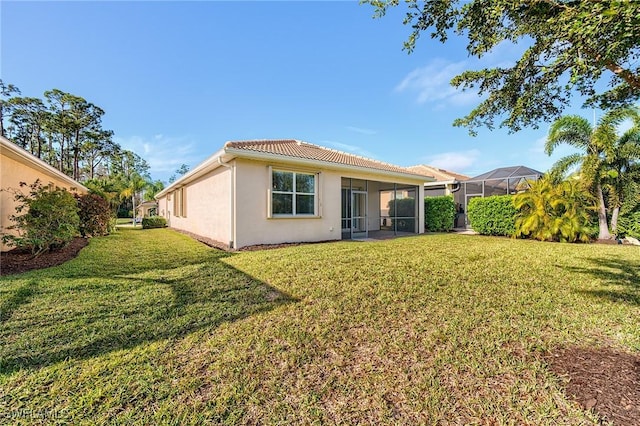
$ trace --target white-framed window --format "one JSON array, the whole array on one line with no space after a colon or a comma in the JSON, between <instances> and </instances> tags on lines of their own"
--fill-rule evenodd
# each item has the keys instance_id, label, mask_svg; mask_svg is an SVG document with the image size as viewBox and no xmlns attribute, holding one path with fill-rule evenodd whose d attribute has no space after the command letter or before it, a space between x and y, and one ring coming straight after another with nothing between
<instances>
[{"instance_id":1,"label":"white-framed window","mask_svg":"<svg viewBox=\"0 0 640 426\"><path fill-rule=\"evenodd\" d=\"M271 174L271 195L270 212L272 217L295 216L317 216L317 199L318 189L317 174L302 172L284 170L272 169Z\"/></svg>"}]
</instances>

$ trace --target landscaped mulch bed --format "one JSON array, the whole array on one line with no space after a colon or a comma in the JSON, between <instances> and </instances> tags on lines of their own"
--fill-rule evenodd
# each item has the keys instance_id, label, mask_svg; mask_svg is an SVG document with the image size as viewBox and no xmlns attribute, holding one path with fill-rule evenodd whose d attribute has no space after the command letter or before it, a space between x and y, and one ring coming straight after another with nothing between
<instances>
[{"instance_id":1,"label":"landscaped mulch bed","mask_svg":"<svg viewBox=\"0 0 640 426\"><path fill-rule=\"evenodd\" d=\"M28 271L36 269L41 269L59 265L77 256L80 250L88 244L88 239L77 237L72 240L70 244L63 248L58 250L44 253L34 258L30 251L15 249L5 252L0 253L0 276L22 273Z\"/></svg>"},{"instance_id":2,"label":"landscaped mulch bed","mask_svg":"<svg viewBox=\"0 0 640 426\"><path fill-rule=\"evenodd\" d=\"M640 356L618 351L608 347L598 348L569 347L550 354L548 359L552 371L565 380L565 389L568 396L572 397L584 408L588 410L593 409L606 422L611 422L615 425L640 425Z\"/></svg>"}]
</instances>

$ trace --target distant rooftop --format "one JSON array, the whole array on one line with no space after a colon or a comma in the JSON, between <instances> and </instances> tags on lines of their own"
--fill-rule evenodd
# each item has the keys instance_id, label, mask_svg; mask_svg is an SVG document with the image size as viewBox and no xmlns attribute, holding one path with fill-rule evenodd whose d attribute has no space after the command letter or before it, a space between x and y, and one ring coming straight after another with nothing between
<instances>
[{"instance_id":1,"label":"distant rooftop","mask_svg":"<svg viewBox=\"0 0 640 426\"><path fill-rule=\"evenodd\" d=\"M231 149L271 154L304 159L313 160L384 171L425 176L407 168L331 149L305 142L296 140L255 140L253 141L230 141L225 144L225 150Z\"/></svg>"},{"instance_id":2,"label":"distant rooftop","mask_svg":"<svg viewBox=\"0 0 640 426\"><path fill-rule=\"evenodd\" d=\"M493 170L474 177L469 179L469 181L477 181L497 179L518 178L534 176L541 176L545 173L543 173L525 166L512 166L510 167L506 167L498 168Z\"/></svg>"},{"instance_id":3,"label":"distant rooftop","mask_svg":"<svg viewBox=\"0 0 640 426\"><path fill-rule=\"evenodd\" d=\"M434 177L437 182L443 182L456 180L457 181L464 181L470 178L465 175L443 169L427 165L417 165L408 167L409 170L422 175Z\"/></svg>"}]
</instances>

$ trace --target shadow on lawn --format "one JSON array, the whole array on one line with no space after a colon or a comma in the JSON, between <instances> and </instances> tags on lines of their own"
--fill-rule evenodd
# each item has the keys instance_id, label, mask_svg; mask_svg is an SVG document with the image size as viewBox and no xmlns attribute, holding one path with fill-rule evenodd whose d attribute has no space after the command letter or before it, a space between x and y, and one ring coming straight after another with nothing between
<instances>
[{"instance_id":1,"label":"shadow on lawn","mask_svg":"<svg viewBox=\"0 0 640 426\"><path fill-rule=\"evenodd\" d=\"M198 330L213 330L224 323L233 322L297 300L221 261L230 255L211 253L204 261L132 275L109 275L110 270L85 275L92 280L47 291L48 295L42 294L29 307L28 313L11 322L11 313L19 306L29 302L33 297L33 289L22 287L4 304L10 307L0 330L0 375L23 369L37 369L63 361L85 359L165 339L177 339ZM68 290L76 293L69 302ZM61 298L68 302L59 307Z\"/></svg>"},{"instance_id":2,"label":"shadow on lawn","mask_svg":"<svg viewBox=\"0 0 640 426\"><path fill-rule=\"evenodd\" d=\"M0 305L0 323L7 321L16 309L23 305L30 303L31 300L37 288L37 281L31 280L21 287L10 297L6 301Z\"/></svg>"},{"instance_id":3,"label":"shadow on lawn","mask_svg":"<svg viewBox=\"0 0 640 426\"><path fill-rule=\"evenodd\" d=\"M616 287L611 289L604 288L596 290L578 290L578 292L583 294L602 298L616 302L622 302L634 305L640 305L640 261L630 261L613 258L593 258L588 260L592 266L586 267L567 267L567 269L572 272L589 275L602 282L603 286Z\"/></svg>"}]
</instances>

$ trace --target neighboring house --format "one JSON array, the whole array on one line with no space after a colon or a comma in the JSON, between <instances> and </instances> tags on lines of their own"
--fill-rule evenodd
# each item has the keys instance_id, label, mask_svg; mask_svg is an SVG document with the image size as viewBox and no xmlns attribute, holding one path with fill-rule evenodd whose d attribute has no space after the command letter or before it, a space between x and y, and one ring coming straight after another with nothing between
<instances>
[{"instance_id":1,"label":"neighboring house","mask_svg":"<svg viewBox=\"0 0 640 426\"><path fill-rule=\"evenodd\" d=\"M409 170L415 173L433 177L434 181L425 183L425 196L435 196L452 195L459 191L462 182L467 180L470 178L465 175L427 165L417 165L408 167Z\"/></svg>"},{"instance_id":2,"label":"neighboring house","mask_svg":"<svg viewBox=\"0 0 640 426\"><path fill-rule=\"evenodd\" d=\"M456 207L456 217L454 227L464 227L464 222L465 198L462 190L462 183L470 178L465 175L427 165L415 165L407 168L413 172L433 177L435 181L425 183L425 197L451 195L453 196Z\"/></svg>"},{"instance_id":3,"label":"neighboring house","mask_svg":"<svg viewBox=\"0 0 640 426\"><path fill-rule=\"evenodd\" d=\"M544 173L525 166L509 166L495 169L469 179L462 183L461 193L464 197L464 209L465 213L470 200L476 197L487 197L495 195L499 195L514 194L525 191L529 188L527 180L538 180ZM465 223L468 228L469 225L468 219L465 214Z\"/></svg>"},{"instance_id":4,"label":"neighboring house","mask_svg":"<svg viewBox=\"0 0 640 426\"><path fill-rule=\"evenodd\" d=\"M23 182L29 185L39 179L42 185L51 185L66 189L72 192L83 194L87 193L88 189L76 181L5 138L0 136L0 230L1 234L12 233L16 231L5 229L13 224L9 217L15 213L16 203L14 196L16 191L28 192L28 188L21 188L19 183ZM0 247L1 251L5 251L11 248L3 244Z\"/></svg>"},{"instance_id":5,"label":"neighboring house","mask_svg":"<svg viewBox=\"0 0 640 426\"><path fill-rule=\"evenodd\" d=\"M145 201L136 207L137 213L136 217L141 218L147 217L154 216L158 215L158 201Z\"/></svg>"},{"instance_id":6,"label":"neighboring house","mask_svg":"<svg viewBox=\"0 0 640 426\"><path fill-rule=\"evenodd\" d=\"M160 215L166 218L170 227L212 239L229 248L239 248L252 245L335 240L368 237L370 232L381 230L381 194L407 192L415 193L415 199L422 199L424 195L424 182L431 179L410 172L405 168L295 140L259 140L226 143L223 148L156 195ZM418 233L424 233L424 203L417 202L412 217L402 219L403 230ZM393 231L400 218L389 218Z\"/></svg>"}]
</instances>

